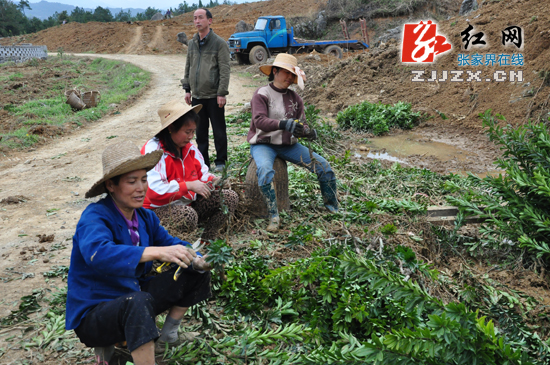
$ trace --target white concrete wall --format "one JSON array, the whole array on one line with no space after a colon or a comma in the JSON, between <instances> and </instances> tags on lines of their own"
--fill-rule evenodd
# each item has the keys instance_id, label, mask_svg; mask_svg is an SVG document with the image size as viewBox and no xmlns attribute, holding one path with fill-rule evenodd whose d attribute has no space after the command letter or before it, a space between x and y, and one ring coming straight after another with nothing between
<instances>
[{"instance_id":1,"label":"white concrete wall","mask_svg":"<svg viewBox=\"0 0 550 365\"><path fill-rule=\"evenodd\" d=\"M20 45L17 46L0 46L0 63L11 61L17 62L23 62L30 59L35 58L47 59L47 46Z\"/></svg>"}]
</instances>

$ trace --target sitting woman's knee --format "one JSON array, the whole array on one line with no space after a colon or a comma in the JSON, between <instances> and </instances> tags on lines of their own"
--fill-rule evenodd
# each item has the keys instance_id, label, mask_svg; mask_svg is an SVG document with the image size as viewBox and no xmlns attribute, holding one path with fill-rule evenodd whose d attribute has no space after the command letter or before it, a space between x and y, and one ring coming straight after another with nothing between
<instances>
[{"instance_id":1,"label":"sitting woman's knee","mask_svg":"<svg viewBox=\"0 0 550 365\"><path fill-rule=\"evenodd\" d=\"M172 227L179 231L192 232L198 227L198 214L192 207L180 205L169 205L158 208L155 212L160 220L162 225L165 227Z\"/></svg>"},{"instance_id":2,"label":"sitting woman's knee","mask_svg":"<svg viewBox=\"0 0 550 365\"><path fill-rule=\"evenodd\" d=\"M190 206L185 206L183 207L182 208L182 216L180 217L181 225L182 227L187 229L189 231L193 231L197 228L198 224L198 214L195 209L194 209Z\"/></svg>"},{"instance_id":3,"label":"sitting woman's knee","mask_svg":"<svg viewBox=\"0 0 550 365\"><path fill-rule=\"evenodd\" d=\"M261 165L257 165L257 174L258 184L261 186L270 183L273 179L275 172L275 171L272 166Z\"/></svg>"},{"instance_id":4,"label":"sitting woman's knee","mask_svg":"<svg viewBox=\"0 0 550 365\"><path fill-rule=\"evenodd\" d=\"M153 296L149 292L139 291L141 292L136 292L127 298L126 303L126 310L145 308L149 309L149 308L153 309L153 304L155 301Z\"/></svg>"},{"instance_id":5,"label":"sitting woman's knee","mask_svg":"<svg viewBox=\"0 0 550 365\"><path fill-rule=\"evenodd\" d=\"M335 179L335 175L329 163L329 162L324 159L321 160L316 162L315 167L315 173L317 174L319 182L320 181L331 181Z\"/></svg>"},{"instance_id":6,"label":"sitting woman's knee","mask_svg":"<svg viewBox=\"0 0 550 365\"><path fill-rule=\"evenodd\" d=\"M141 291L133 293L126 298L124 305L120 308L122 311L122 315L125 319L124 321L126 325L133 323L137 319L144 321L148 318L154 318L156 314L154 305L155 301L154 297L148 292Z\"/></svg>"},{"instance_id":7,"label":"sitting woman's knee","mask_svg":"<svg viewBox=\"0 0 550 365\"><path fill-rule=\"evenodd\" d=\"M239 196L238 195L235 191L227 189L224 189L223 191L224 197L224 199L226 203L229 208L229 210L233 212L236 208L238 204L239 200Z\"/></svg>"}]
</instances>

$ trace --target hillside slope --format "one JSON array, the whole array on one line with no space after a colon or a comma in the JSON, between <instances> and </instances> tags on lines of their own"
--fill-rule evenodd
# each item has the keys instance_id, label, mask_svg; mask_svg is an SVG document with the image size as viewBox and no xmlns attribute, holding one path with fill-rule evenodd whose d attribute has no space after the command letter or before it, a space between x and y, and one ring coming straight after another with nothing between
<instances>
[{"instance_id":1,"label":"hillside slope","mask_svg":"<svg viewBox=\"0 0 550 365\"><path fill-rule=\"evenodd\" d=\"M83 24L79 23L70 23L47 29L31 35L1 39L0 44L5 45L21 42L47 46L49 51L54 52L61 47L66 52L78 52L140 54L168 54L183 53L186 48L176 40L178 32L185 32L189 39L196 31L193 22L193 13L187 13L168 20L150 21L141 21L130 24L117 22L107 23L92 22ZM241 20L253 25L258 16L265 15L282 15L288 17L294 16L298 13L302 16L308 16L318 11L319 7L326 4L326 0L270 0L234 5L221 5L210 9L213 15L214 22L212 27L217 34L226 39L235 32L235 25Z\"/></svg>"},{"instance_id":2,"label":"hillside slope","mask_svg":"<svg viewBox=\"0 0 550 365\"><path fill-rule=\"evenodd\" d=\"M450 52L438 56L433 64L401 64L401 42L390 42L372 50L339 62L334 61L329 67L322 65L304 65L308 76L308 87L304 92L306 101L316 105L326 111L335 113L350 105L366 100L373 102L393 103L403 101L412 103L414 109L425 111L435 116L435 123L480 129L481 125L478 113L490 109L505 116L508 121L514 124L524 123L529 118L546 121L549 115L550 79L550 5L546 0L505 0L498 2L487 2L478 10L466 16L458 16L438 23L438 33L445 35L454 48ZM490 54L494 55L520 53L524 56L524 66L458 66L458 54L472 55L476 53L483 55ZM474 28L472 34L483 31L488 44L484 48L462 49L461 32L467 28L470 23ZM514 45L501 45L501 31L513 25L522 27L524 32L524 46L519 51ZM412 70L425 70L424 79L428 79L432 71L436 71L439 79L444 70L449 71L449 79L444 82L413 82ZM509 77L509 71L523 71L523 82L504 81L500 82L494 81L494 73L499 70L504 71ZM450 70L464 70L463 82L450 82ZM481 71L481 81L467 81L466 69L472 72ZM437 111L443 113L448 119L441 118Z\"/></svg>"},{"instance_id":3,"label":"hillside slope","mask_svg":"<svg viewBox=\"0 0 550 365\"><path fill-rule=\"evenodd\" d=\"M348 106L365 100L387 103L402 101L411 102L414 108L428 113L436 117L432 122L445 125L481 128L478 113L491 109L502 114L513 124L524 123L529 118L547 121L549 109L549 82L540 77L550 72L550 4L545 0L502 0L486 2L476 11L466 16L457 16L438 22L438 33L444 35L453 46L452 50L438 57L433 64L401 64L401 41L392 41L341 61L335 59L320 62L312 58L300 57L308 76L308 86L304 92L305 100L327 112L336 113ZM71 23L22 37L1 39L0 43L27 42L46 45L53 53L61 47L66 52L118 53L127 54L164 54L185 53L187 48L176 41L177 33L184 31L190 38L195 32L191 12L169 20L137 22L132 24L120 23ZM214 17L213 30L226 39L235 31L235 25L240 19L252 24L258 16L279 14L289 17L310 16L327 6L327 0L270 0L232 6L221 5L211 9ZM524 66L458 66L458 54L474 55L522 53L524 60ZM524 46L519 50L512 46L503 46L500 41L502 30L513 25L524 27ZM481 48L462 49L461 33L469 24L475 27L472 33L484 32L488 44ZM443 70L450 74L446 82L413 82L412 70L425 70L427 75L435 70L440 78ZM523 71L523 82L486 82L485 78L493 78L495 71ZM374 19L375 28L379 30L404 21L406 17ZM416 21L429 19L436 11L427 4L410 18ZM482 71L482 81L466 81L466 71ZM464 71L464 82L450 82L452 70ZM448 13L460 3L455 0L444 1Z\"/></svg>"}]
</instances>

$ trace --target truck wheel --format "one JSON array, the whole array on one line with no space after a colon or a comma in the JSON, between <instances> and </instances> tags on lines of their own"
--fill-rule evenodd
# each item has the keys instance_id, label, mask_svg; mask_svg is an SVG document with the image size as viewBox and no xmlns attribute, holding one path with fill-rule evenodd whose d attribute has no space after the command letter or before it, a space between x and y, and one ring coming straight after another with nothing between
<instances>
[{"instance_id":1,"label":"truck wheel","mask_svg":"<svg viewBox=\"0 0 550 365\"><path fill-rule=\"evenodd\" d=\"M257 64L264 63L266 62L268 57L267 51L263 46L257 45L259 46L254 46L251 50L249 55L249 59L251 64Z\"/></svg>"},{"instance_id":2,"label":"truck wheel","mask_svg":"<svg viewBox=\"0 0 550 365\"><path fill-rule=\"evenodd\" d=\"M239 65L241 65L248 64L249 62L247 55L243 54L236 54L236 58Z\"/></svg>"},{"instance_id":3,"label":"truck wheel","mask_svg":"<svg viewBox=\"0 0 550 365\"><path fill-rule=\"evenodd\" d=\"M333 45L326 47L324 50L324 54L331 55L340 59L341 59L343 55L343 51L342 50L339 46L335 45Z\"/></svg>"}]
</instances>

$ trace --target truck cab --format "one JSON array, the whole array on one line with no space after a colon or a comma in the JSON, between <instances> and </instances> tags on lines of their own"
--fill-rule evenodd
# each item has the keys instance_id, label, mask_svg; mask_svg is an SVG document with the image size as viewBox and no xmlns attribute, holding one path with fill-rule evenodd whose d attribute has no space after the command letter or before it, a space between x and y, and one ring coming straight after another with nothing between
<instances>
[{"instance_id":1,"label":"truck cab","mask_svg":"<svg viewBox=\"0 0 550 365\"><path fill-rule=\"evenodd\" d=\"M280 17L268 19L268 18L259 18L255 27L263 26L266 38L268 49L286 48L288 46L288 42L286 24L285 18ZM261 20L263 24L257 24Z\"/></svg>"},{"instance_id":2,"label":"truck cab","mask_svg":"<svg viewBox=\"0 0 550 365\"><path fill-rule=\"evenodd\" d=\"M369 47L366 40L367 37L365 25L364 34L365 42L357 40L352 40L348 37L344 40L305 40L294 37L293 27L288 30L286 21L283 16L261 16L257 20L253 31L236 33L230 36L228 43L231 54L237 58L239 64L251 63L256 64L265 63L270 55L283 52L295 53L316 51L342 58L342 46L349 50L366 49Z\"/></svg>"},{"instance_id":3,"label":"truck cab","mask_svg":"<svg viewBox=\"0 0 550 365\"><path fill-rule=\"evenodd\" d=\"M282 16L263 16L258 18L253 31L236 33L230 36L228 42L231 53L235 55L239 63L249 63L256 64L265 62L272 52L274 53L287 50L289 43L288 36L288 32L286 28L286 19Z\"/></svg>"}]
</instances>

